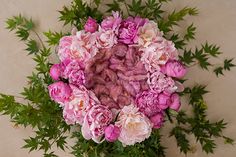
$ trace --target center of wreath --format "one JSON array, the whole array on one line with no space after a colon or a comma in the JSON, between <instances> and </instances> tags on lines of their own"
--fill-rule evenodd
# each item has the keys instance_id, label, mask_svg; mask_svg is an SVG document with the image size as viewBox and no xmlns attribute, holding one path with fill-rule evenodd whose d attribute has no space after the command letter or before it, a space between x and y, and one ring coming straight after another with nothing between
<instances>
[{"instance_id":1,"label":"center of wreath","mask_svg":"<svg viewBox=\"0 0 236 157\"><path fill-rule=\"evenodd\" d=\"M134 102L135 97L140 91L147 90L148 86L146 82L147 80L147 72L143 64L140 60L142 52L138 51L135 47L129 47L124 44L118 44L108 49L103 49L94 57L90 60L88 62L85 69L86 82L85 85L87 89L92 90L100 101L102 105L108 106L110 108L114 108L118 109L130 104L130 103Z\"/></svg>"}]
</instances>

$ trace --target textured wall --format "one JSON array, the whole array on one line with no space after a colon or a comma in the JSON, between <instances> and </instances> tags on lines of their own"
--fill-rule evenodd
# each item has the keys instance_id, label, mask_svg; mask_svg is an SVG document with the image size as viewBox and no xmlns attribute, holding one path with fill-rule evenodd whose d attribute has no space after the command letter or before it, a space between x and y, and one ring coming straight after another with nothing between
<instances>
[{"instance_id":1,"label":"textured wall","mask_svg":"<svg viewBox=\"0 0 236 157\"><path fill-rule=\"evenodd\" d=\"M16 95L22 91L22 87L27 84L26 78L31 72L34 64L30 56L26 56L23 50L25 48L23 44L16 39L14 35L6 30L4 22L6 18L20 13L27 17L31 17L37 21L38 30L41 32L49 29L54 30L58 30L62 28L62 24L57 22L58 20L58 15L57 10L61 9L63 5L71 3L69 0L5 0L0 0L0 55L0 92ZM206 40L220 45L224 53L222 57L236 57L235 45L236 37L236 0L230 0L224 1L220 0L175 0L168 8L174 7L179 8L187 5L199 7L201 14L193 19L198 29L197 40L192 43L194 45L198 45ZM226 77L217 78L212 74L200 71L198 68L192 68L188 74L188 77L192 77L193 81L186 82L189 84L200 82L208 85L211 92L208 96L207 101L209 105L209 115L212 120L216 120L223 117L229 122L228 128L225 131L226 134L231 136L236 140L236 117L235 115L236 105L234 100L236 88L236 69L233 69L231 73L226 73ZM10 122L8 117L4 116L0 116L0 156L3 157L40 157L42 152L33 152L32 154L28 154L27 150L19 148L24 144L22 139L27 137L32 134L30 128L25 129L21 128L14 128ZM223 144L223 141L217 140L219 144L214 155L208 155L211 157L234 157L236 153L236 148L232 146L227 146ZM171 157L180 157L179 152L176 148L176 144L173 139L165 138L168 139L162 143L170 149L166 156ZM201 149L192 141L193 145L197 148L196 152L187 156L191 157L203 157L207 155L201 152ZM191 20L189 19L182 24L191 24ZM67 156L63 152L59 152L60 156ZM163 134L167 137L168 135L164 129Z\"/></svg>"}]
</instances>

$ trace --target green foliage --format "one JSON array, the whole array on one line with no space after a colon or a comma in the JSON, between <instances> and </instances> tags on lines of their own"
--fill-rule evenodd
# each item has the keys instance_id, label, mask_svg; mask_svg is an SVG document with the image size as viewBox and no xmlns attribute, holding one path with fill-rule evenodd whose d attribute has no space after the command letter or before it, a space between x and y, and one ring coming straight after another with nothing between
<instances>
[{"instance_id":1,"label":"green foliage","mask_svg":"<svg viewBox=\"0 0 236 157\"><path fill-rule=\"evenodd\" d=\"M214 72L218 78L219 75L224 75L224 71L230 71L232 67L235 67L236 65L231 62L233 62L233 58L229 59L225 59L223 65L224 66L220 66L214 69Z\"/></svg>"},{"instance_id":2,"label":"green foliage","mask_svg":"<svg viewBox=\"0 0 236 157\"><path fill-rule=\"evenodd\" d=\"M64 36L65 35L61 32L53 32L49 30L48 32L44 32L44 34L47 38L47 41L46 41L49 45L50 46L54 46L59 44L59 42L60 38Z\"/></svg>"},{"instance_id":3,"label":"green foliage","mask_svg":"<svg viewBox=\"0 0 236 157\"><path fill-rule=\"evenodd\" d=\"M187 32L184 36L184 39L188 41L192 39L195 39L195 36L194 38L196 31L195 33L196 29L196 28L192 23L189 27L188 25Z\"/></svg>"},{"instance_id":4,"label":"green foliage","mask_svg":"<svg viewBox=\"0 0 236 157\"><path fill-rule=\"evenodd\" d=\"M51 100L48 93L47 86L53 82L49 75L49 71L51 64L48 58L51 54L54 46L58 45L60 38L65 35L61 32L48 31L44 33L48 47L41 39L40 36L35 30L35 25L33 21L19 15L8 19L6 28L11 31L15 31L16 36L23 40L27 46L26 51L34 57L32 57L36 64L35 69L31 76L27 77L28 81L28 85L24 89L20 98L24 100L26 104L18 103L13 96L0 94L0 113L10 116L13 123L17 126L32 127L34 131L34 135L24 140L26 144L22 147L30 150L28 151L40 150L44 151L43 157L56 157L55 153L50 150L55 146L59 149L64 150L69 147L66 141L70 137L66 136L68 132L72 134L72 138L76 140L75 145L71 147L73 155L79 157L87 156L92 157L104 156L107 157L165 157L165 148L161 144L161 130L154 130L150 138L133 146L129 146L123 147L119 141L112 143L104 142L100 144L96 144L91 140L88 141L84 139L79 131L71 132L70 127L64 121L62 115L62 111L58 104ZM198 14L197 8L186 7L178 11L174 11L169 14L162 9L164 4L165 5L172 0L134 0L130 1L120 0L114 0L111 4L103 3L107 1L93 0L88 4L80 0L73 0L70 6L66 7L59 11L60 15L59 19L66 25L76 26L78 30L82 29L85 22L89 16L96 19L99 23L102 20L103 14L100 6L105 5L108 7L107 13L113 10L117 10L122 12L124 16L133 15L137 15L151 19L158 23L161 31L172 41L182 54L179 56L182 62L187 66L193 66L198 64L203 69L207 71L212 64L208 61L212 57L218 57L221 53L219 46L207 42L198 48L187 50L186 47L189 41L195 39L196 27L192 24L187 27L183 36L173 31L173 26L180 26L179 22L185 19L187 15L194 16ZM191 145L189 141L189 136L194 135L198 143L202 146L202 150L208 153L213 153L215 146L216 148L215 138L223 138L226 144L233 144L234 140L222 134L226 127L227 123L222 120L211 122L207 116L207 105L204 99L204 95L208 93L206 86L200 85L196 85L191 88L187 86L181 94L188 97L190 106L192 110L192 114L188 114L184 110L178 113L168 110L166 113L168 119L174 128L170 131L170 136L174 137L181 152L186 154L191 151ZM223 75L225 71L229 71L234 66L233 59L225 59L223 65L214 69L216 75Z\"/></svg>"}]
</instances>

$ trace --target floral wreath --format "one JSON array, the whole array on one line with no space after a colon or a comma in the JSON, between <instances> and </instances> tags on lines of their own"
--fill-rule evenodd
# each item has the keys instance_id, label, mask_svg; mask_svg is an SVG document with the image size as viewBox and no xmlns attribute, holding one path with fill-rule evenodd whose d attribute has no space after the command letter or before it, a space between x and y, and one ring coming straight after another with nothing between
<instances>
[{"instance_id":1,"label":"floral wreath","mask_svg":"<svg viewBox=\"0 0 236 157\"><path fill-rule=\"evenodd\" d=\"M150 136L153 129L158 129L162 127L164 120L166 110L170 110L178 111L180 107L180 98L178 93L185 89L179 80L186 74L186 68L178 59L178 52L173 42L164 38L162 33L155 22L145 18L135 17L129 17L123 20L118 11L113 13L113 15L105 18L99 24L94 18L89 17L82 31L72 30L72 35L61 37L58 49L58 55L61 63L52 65L50 72L50 76L56 81L48 87L51 99L60 104L63 109L63 116L66 123L70 125L80 124L83 137L88 140L91 139L98 143L105 140L112 142L119 140L124 146L129 145L133 145L138 142L142 142Z\"/></svg>"}]
</instances>

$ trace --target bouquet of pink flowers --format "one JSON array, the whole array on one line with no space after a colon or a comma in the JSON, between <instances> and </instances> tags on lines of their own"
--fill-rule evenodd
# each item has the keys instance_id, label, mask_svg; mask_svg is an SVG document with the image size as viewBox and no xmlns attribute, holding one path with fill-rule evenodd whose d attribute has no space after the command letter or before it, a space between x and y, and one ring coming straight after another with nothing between
<instances>
[{"instance_id":1,"label":"bouquet of pink flowers","mask_svg":"<svg viewBox=\"0 0 236 157\"><path fill-rule=\"evenodd\" d=\"M142 142L150 136L153 129L159 129L162 125L164 121L164 116L167 109L178 111L180 107L180 100L178 92L182 92L184 88L179 81L186 73L186 68L178 59L178 52L173 42L168 40L163 37L163 33L159 30L157 25L154 21L136 16L123 19L118 12L113 12L113 15L103 19L101 23L97 23L95 19L88 18L83 30L77 31L73 30L72 35L61 37L57 53L61 62L52 66L50 70L50 75L56 82L48 86L51 99L60 104L63 109L63 117L67 124L72 125L78 124L82 126L81 131L84 138L88 140L91 139L98 143L105 141L113 142L119 140L124 146L129 145L133 145L138 142Z\"/></svg>"}]
</instances>

